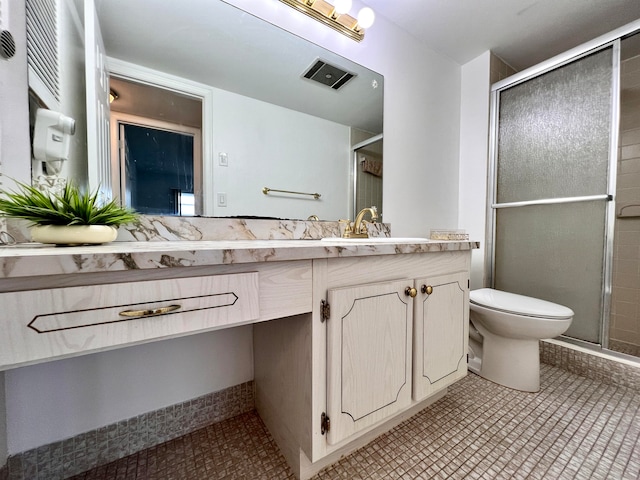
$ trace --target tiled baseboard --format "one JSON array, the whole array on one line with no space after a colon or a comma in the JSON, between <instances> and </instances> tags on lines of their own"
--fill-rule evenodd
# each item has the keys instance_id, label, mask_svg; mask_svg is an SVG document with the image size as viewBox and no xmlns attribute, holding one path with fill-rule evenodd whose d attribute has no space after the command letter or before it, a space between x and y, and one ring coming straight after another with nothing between
<instances>
[{"instance_id":1,"label":"tiled baseboard","mask_svg":"<svg viewBox=\"0 0 640 480\"><path fill-rule=\"evenodd\" d=\"M50 480L66 478L181 436L209 425L255 409L254 394L254 382L250 381L182 403L147 413L69 438L14 455L9 457L7 465L0 469L0 480Z\"/></svg>"},{"instance_id":2,"label":"tiled baseboard","mask_svg":"<svg viewBox=\"0 0 640 480\"><path fill-rule=\"evenodd\" d=\"M640 365L635 365L630 362L621 361L601 355L589 352L584 349L570 345L565 345L558 342L540 341L540 362L558 367L580 376L599 381L605 384L631 388L640 392Z\"/></svg>"}]
</instances>

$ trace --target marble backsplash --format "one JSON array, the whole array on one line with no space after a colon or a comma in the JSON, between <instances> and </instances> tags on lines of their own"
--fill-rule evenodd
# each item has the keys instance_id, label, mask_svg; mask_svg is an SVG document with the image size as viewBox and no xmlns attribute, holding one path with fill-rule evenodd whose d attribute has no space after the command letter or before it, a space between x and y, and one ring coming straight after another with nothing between
<instances>
[{"instance_id":1,"label":"marble backsplash","mask_svg":"<svg viewBox=\"0 0 640 480\"><path fill-rule=\"evenodd\" d=\"M241 240L306 240L341 236L343 226L338 221L316 221L215 217L188 217L143 215L137 223L120 227L116 241L148 241ZM18 243L30 242L30 236L27 222L8 219L0 219L0 232L7 232ZM390 225L382 223L367 224L370 237L390 237Z\"/></svg>"}]
</instances>

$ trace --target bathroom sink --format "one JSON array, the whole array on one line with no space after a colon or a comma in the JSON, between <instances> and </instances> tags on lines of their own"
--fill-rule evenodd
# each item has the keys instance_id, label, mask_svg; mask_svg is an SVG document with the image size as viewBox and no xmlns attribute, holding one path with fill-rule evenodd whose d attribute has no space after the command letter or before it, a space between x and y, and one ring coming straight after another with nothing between
<instances>
[{"instance_id":1,"label":"bathroom sink","mask_svg":"<svg viewBox=\"0 0 640 480\"><path fill-rule=\"evenodd\" d=\"M325 237L320 240L323 241L327 241L345 243L365 243L369 244L384 243L420 243L430 241L426 238L416 237L380 237L358 238Z\"/></svg>"}]
</instances>

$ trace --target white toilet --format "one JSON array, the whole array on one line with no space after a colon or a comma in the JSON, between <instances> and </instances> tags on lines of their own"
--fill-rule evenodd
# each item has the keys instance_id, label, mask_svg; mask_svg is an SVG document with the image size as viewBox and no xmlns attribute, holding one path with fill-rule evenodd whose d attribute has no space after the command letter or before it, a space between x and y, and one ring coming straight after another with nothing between
<instances>
[{"instance_id":1,"label":"white toilet","mask_svg":"<svg viewBox=\"0 0 640 480\"><path fill-rule=\"evenodd\" d=\"M539 358L539 340L558 336L566 331L571 323L574 313L571 309L551 302L488 288L470 291L470 311L469 370L496 383L522 391L535 392L540 389Z\"/></svg>"}]
</instances>

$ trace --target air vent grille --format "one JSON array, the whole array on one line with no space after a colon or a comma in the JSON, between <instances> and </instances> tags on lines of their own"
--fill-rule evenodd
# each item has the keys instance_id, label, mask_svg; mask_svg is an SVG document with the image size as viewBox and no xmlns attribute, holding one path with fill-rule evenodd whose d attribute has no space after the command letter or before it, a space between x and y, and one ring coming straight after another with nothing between
<instances>
[{"instance_id":1,"label":"air vent grille","mask_svg":"<svg viewBox=\"0 0 640 480\"><path fill-rule=\"evenodd\" d=\"M335 90L337 90L344 86L347 82L357 75L346 71L340 68L330 64L322 60L318 59L311 65L303 75L303 77L329 87Z\"/></svg>"},{"instance_id":2,"label":"air vent grille","mask_svg":"<svg viewBox=\"0 0 640 480\"><path fill-rule=\"evenodd\" d=\"M3 58L8 59L14 56L16 52L16 47L15 42L12 35L8 31L4 31L0 29L0 54Z\"/></svg>"},{"instance_id":3,"label":"air vent grille","mask_svg":"<svg viewBox=\"0 0 640 480\"><path fill-rule=\"evenodd\" d=\"M60 101L59 59L58 50L57 17L57 7L56 0L26 0L27 37L27 54L30 73L36 76L38 81L29 80L31 87L35 83L41 85L56 102ZM43 95L35 89L37 94Z\"/></svg>"}]
</instances>

